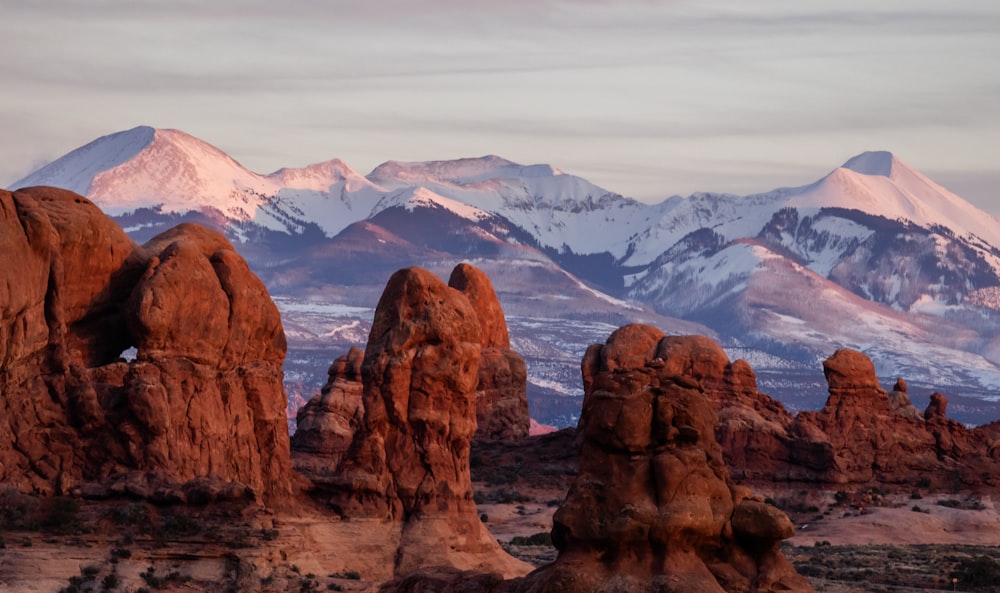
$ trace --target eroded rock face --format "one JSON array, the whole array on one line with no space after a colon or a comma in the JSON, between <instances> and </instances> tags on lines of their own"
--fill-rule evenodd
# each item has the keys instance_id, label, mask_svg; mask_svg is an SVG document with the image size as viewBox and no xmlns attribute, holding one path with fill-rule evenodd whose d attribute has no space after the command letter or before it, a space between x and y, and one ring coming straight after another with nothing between
<instances>
[{"instance_id":1,"label":"eroded rock face","mask_svg":"<svg viewBox=\"0 0 1000 593\"><path fill-rule=\"evenodd\" d=\"M417 267L397 271L390 279L378 305L362 365L364 417L330 487L330 504L348 518L372 518L400 523L402 532L396 555L396 570L401 574L417 567L439 565L461 568L493 569L508 575L526 572L526 566L505 554L480 521L473 498L469 465L470 445L476 426L476 391L482 344L478 315L466 297L429 272Z\"/></svg>"},{"instance_id":2,"label":"eroded rock face","mask_svg":"<svg viewBox=\"0 0 1000 593\"><path fill-rule=\"evenodd\" d=\"M822 410L801 412L793 418L779 402L757 391L755 373L745 361L729 361L724 351L710 339L696 336L667 337L658 342L656 357L662 359L680 379L704 390L720 420L714 431L735 480L755 482L789 481L831 484L910 483L929 478L935 485L958 482L973 487L991 483L1000 469L995 458L995 437L986 427L971 430L945 417L947 399L935 393L925 413L911 406L905 381L899 378L890 394L880 387L873 364L862 352L838 349L824 364L830 396ZM645 330L632 330L628 346L619 346L619 358L640 357L650 350L653 337ZM589 382L584 370L584 383Z\"/></svg>"},{"instance_id":3,"label":"eroded rock face","mask_svg":"<svg viewBox=\"0 0 1000 593\"><path fill-rule=\"evenodd\" d=\"M511 349L507 325L500 303L486 274L476 267L463 263L454 268L449 280L449 286L464 294L474 309L480 324L482 345L478 384L476 389L477 427L475 438L497 440L517 440L527 436L530 428L530 419L526 394L527 372L523 358Z\"/></svg>"},{"instance_id":4,"label":"eroded rock face","mask_svg":"<svg viewBox=\"0 0 1000 593\"><path fill-rule=\"evenodd\" d=\"M534 572L515 588L519 591L725 591L812 590L781 555L777 542L792 535L792 526L784 514L731 484L721 448L715 440L716 417L709 396L690 375L703 362L714 368L726 368L702 339L667 338L653 327L632 325L616 330L603 346L592 346L582 362L586 396L579 426L582 438L580 475L554 518L553 540L560 553L554 564Z\"/></svg>"},{"instance_id":5,"label":"eroded rock face","mask_svg":"<svg viewBox=\"0 0 1000 593\"><path fill-rule=\"evenodd\" d=\"M291 446L294 451L321 456L323 466L335 468L349 447L364 415L361 367L365 352L359 348L351 348L349 353L334 360L328 371L328 378L319 395L300 408L297 414L296 431L291 440Z\"/></svg>"},{"instance_id":6,"label":"eroded rock face","mask_svg":"<svg viewBox=\"0 0 1000 593\"><path fill-rule=\"evenodd\" d=\"M838 484L879 482L894 483L914 483L919 479L928 479L937 484L958 480L969 486L979 485L997 469L983 448L983 440L960 424L944 417L945 399L933 396L924 418L909 404L904 382L898 381L891 396L879 387L874 367L866 356L857 351L839 350L823 364L830 383L830 395L823 409L815 412L800 412L788 431L794 436L794 450L808 454L792 459L803 466L803 474L818 481Z\"/></svg>"},{"instance_id":7,"label":"eroded rock face","mask_svg":"<svg viewBox=\"0 0 1000 593\"><path fill-rule=\"evenodd\" d=\"M84 488L96 494L103 484L119 484L122 492L140 496L167 491L166 499L185 498L184 484L204 492L205 481L221 484L213 490L278 500L290 494L290 467L282 374L285 342L278 312L262 284L220 234L196 225L182 225L139 247L83 196L51 188L31 188L0 196L0 247L6 260L0 268L0 302L9 303L0 322L0 478L22 489L44 493L68 493ZM126 361L118 355L131 346L136 349L134 360Z\"/></svg>"},{"instance_id":8,"label":"eroded rock face","mask_svg":"<svg viewBox=\"0 0 1000 593\"><path fill-rule=\"evenodd\" d=\"M771 480L778 476L788 476L791 451L788 427L794 419L777 400L757 391L756 374L745 360L730 361L720 345L710 338L699 336L665 336L657 341L655 358L661 359L678 381L685 382L692 387L699 387L706 395L719 420L715 428L715 438L722 447L733 478L741 480L765 479Z\"/></svg>"}]
</instances>

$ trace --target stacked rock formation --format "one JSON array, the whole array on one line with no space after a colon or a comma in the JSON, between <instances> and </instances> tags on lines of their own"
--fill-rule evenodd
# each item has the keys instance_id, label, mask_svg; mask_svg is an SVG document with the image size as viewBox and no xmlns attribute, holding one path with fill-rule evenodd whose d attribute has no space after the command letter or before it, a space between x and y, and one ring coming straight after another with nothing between
<instances>
[{"instance_id":1,"label":"stacked rock formation","mask_svg":"<svg viewBox=\"0 0 1000 593\"><path fill-rule=\"evenodd\" d=\"M477 313L466 297L424 269L410 268L396 272L390 279L377 307L362 366L364 416L331 484L328 502L345 517L378 519L400 524L401 534L396 555L396 570L401 573L418 567L439 565L497 571L508 575L523 574L528 567L505 554L480 521L473 498L469 465L470 447L476 426L476 387L478 382L482 334Z\"/></svg>"},{"instance_id":2,"label":"stacked rock formation","mask_svg":"<svg viewBox=\"0 0 1000 593\"><path fill-rule=\"evenodd\" d=\"M361 367L365 352L358 348L351 348L349 353L334 360L328 371L328 379L318 396L314 397L298 410L296 422L296 431L291 440L291 447L296 451L295 462L298 467L307 467L314 471L327 467L336 467L351 443L364 415Z\"/></svg>"},{"instance_id":3,"label":"stacked rock formation","mask_svg":"<svg viewBox=\"0 0 1000 593\"><path fill-rule=\"evenodd\" d=\"M262 284L221 235L198 225L181 225L139 247L92 203L77 194L52 188L29 188L12 193L0 191L0 252L6 260L0 268L0 302L4 303L0 325L0 479L23 490L54 494L84 491L97 496L118 492L183 501L187 483L200 499L217 495L256 495L275 502L291 493L282 365L286 346L278 312ZM131 347L136 349L133 361L119 357Z\"/></svg>"},{"instance_id":4,"label":"stacked rock formation","mask_svg":"<svg viewBox=\"0 0 1000 593\"><path fill-rule=\"evenodd\" d=\"M449 286L461 292L467 297L476 313L480 324L482 345L476 401L477 430L474 438L496 440L517 440L528 436L530 421L526 392L527 380L526 366L522 357L510 348L510 340L504 314L492 285L485 273L473 266L463 263L454 268L449 280Z\"/></svg>"},{"instance_id":5,"label":"stacked rock formation","mask_svg":"<svg viewBox=\"0 0 1000 593\"><path fill-rule=\"evenodd\" d=\"M816 412L800 412L790 426L792 462L801 466L801 476L829 483L866 483L870 482L909 483L921 478L942 484L976 486L996 475L1000 460L987 449L990 441L981 430L970 430L945 416L947 399L936 393L922 419L902 401L906 383L898 381L892 397L880 388L872 362L860 352L844 349L836 352L823 364L830 394L824 408Z\"/></svg>"},{"instance_id":6,"label":"stacked rock formation","mask_svg":"<svg viewBox=\"0 0 1000 593\"><path fill-rule=\"evenodd\" d=\"M720 419L715 432L734 478L743 481L782 481L832 484L905 483L930 480L935 486L975 486L992 483L1000 470L1000 442L994 425L971 430L946 417L947 398L935 393L926 412L922 413L911 405L904 380L898 379L891 394L880 388L873 363L863 354L852 350L839 350L823 363L830 395L823 409L791 416L779 402L757 391L756 379L750 366L743 360L730 362L721 347L711 339L693 336L667 337L662 340L665 364L703 389Z\"/></svg>"},{"instance_id":7,"label":"stacked rock formation","mask_svg":"<svg viewBox=\"0 0 1000 593\"><path fill-rule=\"evenodd\" d=\"M619 593L684 592L813 591L806 580L797 574L778 549L778 543L795 531L785 514L730 481L714 431L716 420L711 399L695 376L705 371L699 365L716 363L711 342L697 337L668 338L658 329L643 325L628 325L614 332L604 345L590 346L582 361L585 397L577 434L580 440L580 471L563 504L555 513L551 539L559 551L558 559L521 579L501 581L495 576L471 571L423 570L385 584L382 593L415 593L420 591L518 593L615 591Z\"/></svg>"},{"instance_id":8,"label":"stacked rock formation","mask_svg":"<svg viewBox=\"0 0 1000 593\"><path fill-rule=\"evenodd\" d=\"M449 286L462 293L470 303L479 322L481 347L476 392L476 439L513 441L526 437L531 426L526 395L527 373L523 358L511 349L507 325L501 306L490 281L484 272L474 266L462 263L455 267L450 277ZM351 442L364 411L361 363L365 351L353 348L349 355L336 359L330 368L328 380L319 394L300 409L297 415L297 429L290 444L296 453L295 464L315 481L323 481L322 467L335 467Z\"/></svg>"},{"instance_id":9,"label":"stacked rock formation","mask_svg":"<svg viewBox=\"0 0 1000 593\"><path fill-rule=\"evenodd\" d=\"M732 484L714 433L716 418L709 397L690 374L692 357L701 345L698 339L668 338L651 326L631 325L616 330L603 345L590 346L582 362L585 396L579 427L582 439L580 475L554 517L553 540L560 553L556 562L528 576L518 591L740 591L812 591L806 580L797 574L778 549L779 540L792 536L794 527L782 512Z\"/></svg>"}]
</instances>

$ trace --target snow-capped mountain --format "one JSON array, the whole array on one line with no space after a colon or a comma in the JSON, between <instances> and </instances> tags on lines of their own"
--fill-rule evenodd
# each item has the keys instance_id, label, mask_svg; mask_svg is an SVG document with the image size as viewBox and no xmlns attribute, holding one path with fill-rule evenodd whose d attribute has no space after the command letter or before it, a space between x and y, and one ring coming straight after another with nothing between
<instances>
[{"instance_id":1,"label":"snow-capped mountain","mask_svg":"<svg viewBox=\"0 0 1000 593\"><path fill-rule=\"evenodd\" d=\"M221 151L183 132L140 127L94 140L13 185L58 185L85 194L116 218L140 241L181 220L195 220L223 228L281 302L323 303L327 306L373 307L387 275L399 267L420 264L445 275L458 260L472 260L490 273L511 320L513 340L526 352L535 387L551 394L578 392L578 357L604 330L631 321L653 322L669 331L707 333L720 339L731 351L777 369L819 370L819 362L841 346L867 351L885 376L905 375L912 385L928 384L961 396L1000 399L1000 223L887 152L861 153L812 184L746 196L700 193L645 205L548 165L522 165L496 156L416 163L386 162L365 176L338 159L262 175L247 170ZM359 317L344 318L343 328L314 333L315 315L299 324L302 307L286 311L292 346L308 350L325 338L358 334Z\"/></svg>"}]
</instances>

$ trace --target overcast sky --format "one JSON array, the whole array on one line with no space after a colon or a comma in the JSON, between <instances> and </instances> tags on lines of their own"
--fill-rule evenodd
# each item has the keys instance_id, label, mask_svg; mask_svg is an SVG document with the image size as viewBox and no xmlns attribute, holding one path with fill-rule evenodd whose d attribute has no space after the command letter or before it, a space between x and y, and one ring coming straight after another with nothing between
<instances>
[{"instance_id":1,"label":"overcast sky","mask_svg":"<svg viewBox=\"0 0 1000 593\"><path fill-rule=\"evenodd\" d=\"M257 173L341 157L364 174L384 160L431 160L495 154L523 163L550 163L611 190L648 201L696 191L753 192L812 182L860 151L886 149L984 209L1000 215L1000 2L993 0L682 1L512 0L497 1L143 0L0 0L0 132L0 187L98 136L141 125L180 129L215 145Z\"/></svg>"}]
</instances>

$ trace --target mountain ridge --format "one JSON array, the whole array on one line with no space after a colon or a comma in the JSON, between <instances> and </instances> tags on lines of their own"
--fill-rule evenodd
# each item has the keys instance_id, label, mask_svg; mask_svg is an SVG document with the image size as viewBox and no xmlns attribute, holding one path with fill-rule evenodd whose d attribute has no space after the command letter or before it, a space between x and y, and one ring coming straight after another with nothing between
<instances>
[{"instance_id":1,"label":"mountain ridge","mask_svg":"<svg viewBox=\"0 0 1000 593\"><path fill-rule=\"evenodd\" d=\"M412 162L386 161L364 176L338 158L263 175L250 172L212 146L182 132L153 130L154 141L137 149L151 128L134 128L130 135L102 137L24 179L54 185L76 183L93 172L89 198L121 217L132 207L127 227L149 232L189 216L223 229L276 293L364 307L375 291L372 280L410 264L445 270L471 259L496 270L498 293L515 317L512 333L530 352L553 352L535 340L556 339L570 359L582 354L593 334L584 321L648 322L716 336L736 352L760 352L760 360L780 358L793 367L814 368L833 346L865 350L881 368L900 368L916 383L932 384L935 372L972 397L1000 399L1000 312L983 296L1000 289L1000 221L951 193L885 150L855 155L813 183L744 196L705 192L642 203L548 165L522 165L495 155L445 161ZM570 384L552 359L539 359L532 367L537 385ZM553 334L535 320L542 318L561 328ZM117 165L93 174L104 162ZM140 157L117 163L132 151ZM172 168L193 173L165 175ZM122 141L114 151L108 138Z\"/></svg>"}]
</instances>

